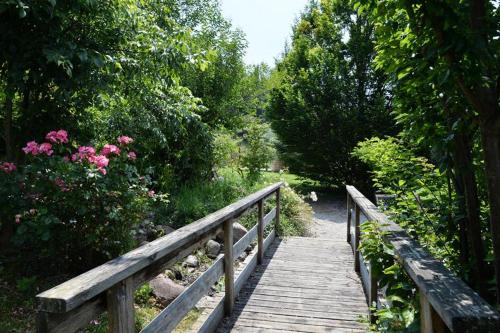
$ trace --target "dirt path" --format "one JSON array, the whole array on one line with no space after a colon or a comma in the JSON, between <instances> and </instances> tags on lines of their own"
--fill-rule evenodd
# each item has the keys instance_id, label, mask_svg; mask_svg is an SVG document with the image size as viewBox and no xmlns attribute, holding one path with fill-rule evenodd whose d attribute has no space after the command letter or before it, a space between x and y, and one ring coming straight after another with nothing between
<instances>
[{"instance_id":1,"label":"dirt path","mask_svg":"<svg viewBox=\"0 0 500 333\"><path fill-rule=\"evenodd\" d=\"M327 238L335 240L346 240L346 223L347 219L346 204L346 198L339 196L331 196L318 194L318 201L310 203L314 211L313 222L311 228L311 233L312 237L321 238Z\"/></svg>"}]
</instances>

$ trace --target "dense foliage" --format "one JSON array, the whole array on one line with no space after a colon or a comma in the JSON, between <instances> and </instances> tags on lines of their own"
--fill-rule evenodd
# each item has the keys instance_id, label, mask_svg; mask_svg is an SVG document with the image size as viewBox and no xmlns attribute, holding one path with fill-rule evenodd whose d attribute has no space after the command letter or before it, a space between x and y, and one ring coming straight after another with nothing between
<instances>
[{"instance_id":1,"label":"dense foliage","mask_svg":"<svg viewBox=\"0 0 500 333\"><path fill-rule=\"evenodd\" d=\"M291 47L284 52L283 59L276 65L280 81L272 92L269 115L280 142L281 157L289 167L291 171L336 185L364 180L364 173L358 161L349 154L358 142L370 136L388 134L394 131L393 121L389 115L390 106L385 78L381 71L372 69L372 61L375 54L373 46L373 24L363 16L356 14L346 1L322 1L311 3L301 17L294 28Z\"/></svg>"}]
</instances>

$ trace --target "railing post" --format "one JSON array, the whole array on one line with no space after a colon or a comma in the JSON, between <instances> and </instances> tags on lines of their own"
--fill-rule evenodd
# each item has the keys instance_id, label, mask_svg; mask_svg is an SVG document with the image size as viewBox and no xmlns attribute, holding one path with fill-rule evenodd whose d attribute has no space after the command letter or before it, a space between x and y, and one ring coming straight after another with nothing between
<instances>
[{"instance_id":1,"label":"railing post","mask_svg":"<svg viewBox=\"0 0 500 333\"><path fill-rule=\"evenodd\" d=\"M257 228L258 242L258 250L257 257L258 263L259 265L263 263L264 247L264 220L263 222L264 217L263 200L258 201L258 224Z\"/></svg>"},{"instance_id":2,"label":"railing post","mask_svg":"<svg viewBox=\"0 0 500 333\"><path fill-rule=\"evenodd\" d=\"M378 295L378 285L377 281L373 275L372 263L370 261L369 268L369 293L368 297L369 301L369 306L372 307L372 306L376 308L377 307ZM375 323L376 319L376 317L373 313L373 311L370 311L370 319L371 323Z\"/></svg>"},{"instance_id":3,"label":"railing post","mask_svg":"<svg viewBox=\"0 0 500 333\"><path fill-rule=\"evenodd\" d=\"M224 305L225 315L228 316L232 313L234 305L235 296L234 287L234 269L233 262L234 264L233 251L233 221L234 220L230 219L224 222L224 261L225 283L225 300Z\"/></svg>"},{"instance_id":4,"label":"railing post","mask_svg":"<svg viewBox=\"0 0 500 333\"><path fill-rule=\"evenodd\" d=\"M280 216L280 189L282 188L278 188L276 191L276 209L275 224L275 228L276 236L279 236L279 232Z\"/></svg>"},{"instance_id":5,"label":"railing post","mask_svg":"<svg viewBox=\"0 0 500 333\"><path fill-rule=\"evenodd\" d=\"M421 328L421 333L445 333L450 331L429 302L424 293L420 292L419 294L420 298L420 306Z\"/></svg>"},{"instance_id":6,"label":"railing post","mask_svg":"<svg viewBox=\"0 0 500 333\"><path fill-rule=\"evenodd\" d=\"M351 210L352 200L350 195L348 191L347 194L347 242L350 243L351 243L351 235L350 230L351 228L352 212Z\"/></svg>"},{"instance_id":7,"label":"railing post","mask_svg":"<svg viewBox=\"0 0 500 333\"><path fill-rule=\"evenodd\" d=\"M360 261L359 254L360 234L360 208L358 204L355 204L355 234L354 259L354 265L355 271L359 273L360 271Z\"/></svg>"},{"instance_id":8,"label":"railing post","mask_svg":"<svg viewBox=\"0 0 500 333\"><path fill-rule=\"evenodd\" d=\"M108 332L113 333L135 333L134 303L133 282L131 278L129 278L118 283L107 291L107 309L109 321L109 328Z\"/></svg>"}]
</instances>

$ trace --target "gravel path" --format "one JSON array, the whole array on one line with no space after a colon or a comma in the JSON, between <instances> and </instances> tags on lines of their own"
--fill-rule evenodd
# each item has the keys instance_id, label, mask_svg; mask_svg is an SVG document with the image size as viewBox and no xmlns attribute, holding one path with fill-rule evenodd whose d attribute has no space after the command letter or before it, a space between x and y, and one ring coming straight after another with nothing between
<instances>
[{"instance_id":1,"label":"gravel path","mask_svg":"<svg viewBox=\"0 0 500 333\"><path fill-rule=\"evenodd\" d=\"M347 219L346 200L344 196L331 196L318 194L318 201L310 203L314 211L313 222L311 228L311 236L318 238L326 238L345 241L346 237L346 223Z\"/></svg>"}]
</instances>

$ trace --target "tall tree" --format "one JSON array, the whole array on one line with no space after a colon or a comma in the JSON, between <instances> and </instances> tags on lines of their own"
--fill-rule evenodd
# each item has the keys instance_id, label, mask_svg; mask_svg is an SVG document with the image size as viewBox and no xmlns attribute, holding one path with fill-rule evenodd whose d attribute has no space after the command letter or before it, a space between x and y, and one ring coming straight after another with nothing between
<instances>
[{"instance_id":1,"label":"tall tree","mask_svg":"<svg viewBox=\"0 0 500 333\"><path fill-rule=\"evenodd\" d=\"M373 135L390 133L395 129L389 113L389 102L383 74L373 69L372 62L375 53L373 47L373 25L364 17L356 14L350 7L348 1L330 1L313 2L306 10L294 28L291 46L277 66L281 81L272 93L269 115L274 129L282 143L282 158L292 171L335 184L359 181L363 173L357 161L350 154L358 141Z\"/></svg>"},{"instance_id":2,"label":"tall tree","mask_svg":"<svg viewBox=\"0 0 500 333\"><path fill-rule=\"evenodd\" d=\"M455 111L460 119L474 121L477 125L481 135L490 212L490 226L492 235L497 293L497 303L500 303L500 105L499 101L500 83L500 63L498 59L500 48L498 24L499 20L499 7L494 1L479 0L467 1L421 1L417 3L412 1L380 1L368 0L358 2L356 6L361 11L369 11L377 29L378 58L382 61L388 58L391 65L385 69L390 72L395 72L400 79L411 73L419 72L430 77L436 77L442 86L451 81L469 104ZM411 62L403 58L398 58L397 48L402 47L413 48L415 54L423 55ZM433 71L437 61L443 70Z\"/></svg>"}]
</instances>

